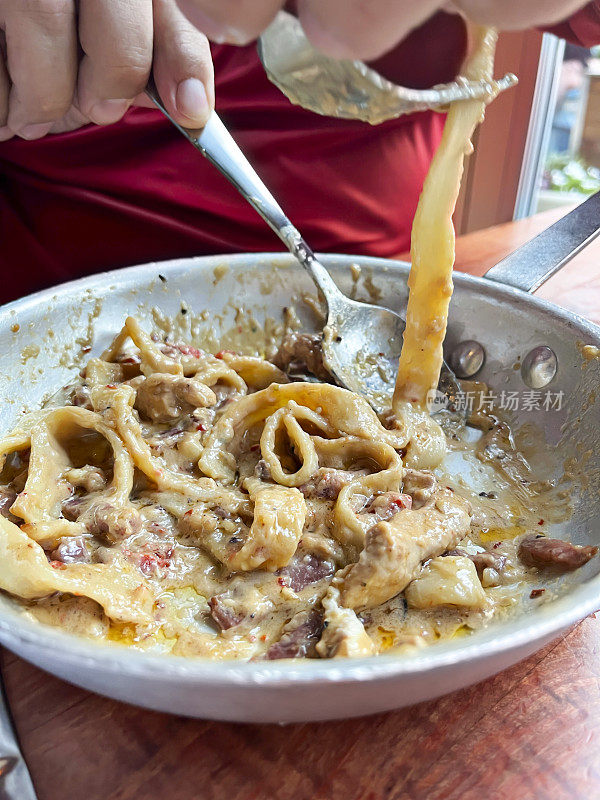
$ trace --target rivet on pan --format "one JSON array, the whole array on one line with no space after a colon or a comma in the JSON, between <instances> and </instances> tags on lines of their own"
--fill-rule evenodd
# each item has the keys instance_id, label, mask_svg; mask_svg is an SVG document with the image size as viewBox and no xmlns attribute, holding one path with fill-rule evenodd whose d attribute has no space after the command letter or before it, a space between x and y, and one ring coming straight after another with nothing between
<instances>
[{"instance_id":1,"label":"rivet on pan","mask_svg":"<svg viewBox=\"0 0 600 800\"><path fill-rule=\"evenodd\" d=\"M474 340L467 340L460 343L455 347L450 356L449 363L452 369L458 378L471 378L480 370L484 363L485 359L485 351L482 345Z\"/></svg>"},{"instance_id":2,"label":"rivet on pan","mask_svg":"<svg viewBox=\"0 0 600 800\"><path fill-rule=\"evenodd\" d=\"M527 354L523 360L521 368L521 373L524 383L529 387L533 389L540 389L548 385L555 376L558 368L558 363L557 358L553 350L547 346L538 346L533 349Z\"/></svg>"}]
</instances>

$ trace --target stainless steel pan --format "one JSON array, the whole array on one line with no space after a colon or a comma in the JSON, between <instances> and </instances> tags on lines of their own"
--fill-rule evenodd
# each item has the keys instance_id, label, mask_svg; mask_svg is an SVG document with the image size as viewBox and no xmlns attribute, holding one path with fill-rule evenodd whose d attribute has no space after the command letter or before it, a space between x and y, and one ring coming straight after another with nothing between
<instances>
[{"instance_id":1,"label":"stainless steel pan","mask_svg":"<svg viewBox=\"0 0 600 800\"><path fill-rule=\"evenodd\" d=\"M372 713L411 704L475 682L524 658L600 605L600 559L595 559L573 575L568 594L510 622L494 624L472 637L441 644L410 657L381 656L375 659L260 663L209 662L154 656L115 647L101 646L28 621L9 597L0 596L0 641L19 655L68 681L127 702L184 715L243 721L308 721ZM236 305L251 311L259 323L267 317L278 318L293 298L306 328L316 330L320 323L298 298L313 289L309 278L290 257L267 253L187 259L143 265L87 278L25 298L0 310L0 434L12 427L24 406L31 409L73 378L79 365L90 356L80 348L90 340L93 355L102 351L128 314L135 313L149 326L155 322L154 308L185 326L214 324L224 330L233 325ZM547 411L521 408L514 414L517 424L530 423L541 428L549 444L544 466L549 477L564 481L564 462L571 457L582 472L573 476L573 514L554 533L580 543L600 543L600 460L598 442L600 399L593 391L600 383L600 359L583 345L600 346L600 330L588 322L520 290L457 273L447 342L450 350L463 340L476 340L484 345L487 357L479 376L496 391L528 392L520 365L537 346L550 347L557 359L557 373L546 390L563 394L562 408ZM406 302L408 265L383 259L324 254L321 259L345 293L353 289L349 265L357 262L363 269L357 296L369 299L362 280L368 276L381 294L381 303L401 312ZM204 322L193 316L208 308L211 322Z\"/></svg>"}]
</instances>

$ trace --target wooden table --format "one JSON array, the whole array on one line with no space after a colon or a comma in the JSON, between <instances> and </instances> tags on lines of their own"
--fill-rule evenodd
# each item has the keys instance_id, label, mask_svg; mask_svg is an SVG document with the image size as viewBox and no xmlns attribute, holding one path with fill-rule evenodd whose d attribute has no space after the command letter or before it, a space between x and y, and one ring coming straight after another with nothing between
<instances>
[{"instance_id":1,"label":"wooden table","mask_svg":"<svg viewBox=\"0 0 600 800\"><path fill-rule=\"evenodd\" d=\"M4 651L1 669L21 742L40 800L283 800L401 800L496 800L555 800L600 798L600 620L592 616L527 660L486 681L443 698L396 712L355 720L281 727L226 724L186 719L145 711L85 692L44 673ZM457 246L457 264L467 271L479 274L557 217L556 211L462 237ZM539 293L600 322L600 243L591 246Z\"/></svg>"}]
</instances>

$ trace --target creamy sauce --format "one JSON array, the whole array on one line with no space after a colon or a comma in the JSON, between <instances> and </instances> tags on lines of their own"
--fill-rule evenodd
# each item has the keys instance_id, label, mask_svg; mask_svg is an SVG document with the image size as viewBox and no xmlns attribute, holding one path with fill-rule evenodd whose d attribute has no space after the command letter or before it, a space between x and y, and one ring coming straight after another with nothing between
<instances>
[{"instance_id":1,"label":"creamy sauce","mask_svg":"<svg viewBox=\"0 0 600 800\"><path fill-rule=\"evenodd\" d=\"M276 366L260 357L223 352L216 357L163 333L152 338L131 318L104 356L90 360L81 383L53 400L60 405L32 414L0 447L6 458L0 481L2 496L10 498L0 517L0 585L23 601L34 618L107 643L181 655L217 658L333 657L409 650L468 633L539 600L528 597L540 584L540 573L520 562L516 548L525 534L540 533L540 509L548 507L551 489L532 479L522 456L505 443L500 466L485 454L495 422L484 415L479 429L449 422L446 432L417 410L402 421L379 418L362 398L329 384L293 382Z\"/></svg>"}]
</instances>

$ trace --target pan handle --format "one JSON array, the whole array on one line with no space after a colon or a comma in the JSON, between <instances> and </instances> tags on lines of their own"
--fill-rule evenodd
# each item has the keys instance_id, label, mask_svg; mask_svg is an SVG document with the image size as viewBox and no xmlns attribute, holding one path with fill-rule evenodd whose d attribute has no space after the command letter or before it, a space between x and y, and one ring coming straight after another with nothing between
<instances>
[{"instance_id":1,"label":"pan handle","mask_svg":"<svg viewBox=\"0 0 600 800\"><path fill-rule=\"evenodd\" d=\"M600 192L597 192L547 229L512 253L487 271L484 277L490 280L517 288L527 292L533 292L600 234Z\"/></svg>"}]
</instances>

